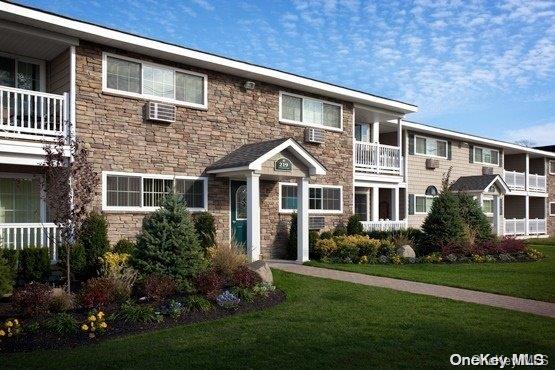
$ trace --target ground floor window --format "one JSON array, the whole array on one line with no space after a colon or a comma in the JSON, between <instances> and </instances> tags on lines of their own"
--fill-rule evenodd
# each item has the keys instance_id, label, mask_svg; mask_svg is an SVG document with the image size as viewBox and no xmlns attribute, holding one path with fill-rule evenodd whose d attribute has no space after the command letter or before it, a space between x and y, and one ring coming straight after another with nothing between
<instances>
[{"instance_id":1,"label":"ground floor window","mask_svg":"<svg viewBox=\"0 0 555 370\"><path fill-rule=\"evenodd\" d=\"M317 185L309 185L309 210L313 213L342 213L342 186ZM280 212L291 212L297 209L297 184L280 183Z\"/></svg>"},{"instance_id":2,"label":"ground floor window","mask_svg":"<svg viewBox=\"0 0 555 370\"><path fill-rule=\"evenodd\" d=\"M193 177L162 175L134 174L104 172L103 177L103 209L108 210L126 210L130 211L141 210L155 210L159 205L161 200L165 195L173 193L181 195L186 203L189 210L194 211L206 210L207 196L207 179L203 177Z\"/></svg>"},{"instance_id":3,"label":"ground floor window","mask_svg":"<svg viewBox=\"0 0 555 370\"><path fill-rule=\"evenodd\" d=\"M434 196L422 195L416 195L415 198L415 213L418 214L426 214L430 211L435 197Z\"/></svg>"},{"instance_id":4,"label":"ground floor window","mask_svg":"<svg viewBox=\"0 0 555 370\"><path fill-rule=\"evenodd\" d=\"M33 178L0 178L0 223L25 223L40 222L40 180Z\"/></svg>"},{"instance_id":5,"label":"ground floor window","mask_svg":"<svg viewBox=\"0 0 555 370\"><path fill-rule=\"evenodd\" d=\"M368 194L366 193L355 193L355 213L359 218L362 221L368 221Z\"/></svg>"},{"instance_id":6,"label":"ground floor window","mask_svg":"<svg viewBox=\"0 0 555 370\"><path fill-rule=\"evenodd\" d=\"M487 214L493 214L493 199L483 199L482 202L482 208L484 213Z\"/></svg>"}]
</instances>

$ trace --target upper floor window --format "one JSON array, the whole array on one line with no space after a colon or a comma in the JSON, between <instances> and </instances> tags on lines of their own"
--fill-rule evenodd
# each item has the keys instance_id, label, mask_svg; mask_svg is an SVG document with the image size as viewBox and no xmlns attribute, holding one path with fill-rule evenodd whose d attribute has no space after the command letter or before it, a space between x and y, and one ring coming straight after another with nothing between
<instances>
[{"instance_id":1,"label":"upper floor window","mask_svg":"<svg viewBox=\"0 0 555 370\"><path fill-rule=\"evenodd\" d=\"M342 186L315 185L309 185L309 211L312 213L342 213ZM281 197L280 202L280 212L292 212L297 210L297 184L281 183L280 186L280 193Z\"/></svg>"},{"instance_id":2,"label":"upper floor window","mask_svg":"<svg viewBox=\"0 0 555 370\"><path fill-rule=\"evenodd\" d=\"M162 101L202 108L207 107L207 75L182 70L132 59L104 54L104 90L136 97L151 98Z\"/></svg>"},{"instance_id":3,"label":"upper floor window","mask_svg":"<svg viewBox=\"0 0 555 370\"><path fill-rule=\"evenodd\" d=\"M499 165L499 152L498 150L479 147L474 147L474 162L477 163L491 164L495 165Z\"/></svg>"},{"instance_id":4,"label":"upper floor window","mask_svg":"<svg viewBox=\"0 0 555 370\"><path fill-rule=\"evenodd\" d=\"M35 62L24 59L13 58L5 56L0 56L0 85L28 90L37 91L41 91L41 79L42 77L41 72L42 66L39 62Z\"/></svg>"},{"instance_id":5,"label":"upper floor window","mask_svg":"<svg viewBox=\"0 0 555 370\"><path fill-rule=\"evenodd\" d=\"M103 191L104 196L103 203L104 210L147 211L156 209L165 195L173 193L182 196L189 210L194 211L206 210L207 194L207 179L200 177L197 178L193 177L156 175L138 174L116 173L104 172Z\"/></svg>"},{"instance_id":6,"label":"upper floor window","mask_svg":"<svg viewBox=\"0 0 555 370\"><path fill-rule=\"evenodd\" d=\"M365 142L370 142L371 137L370 132L370 125L366 123L359 123L355 124L355 139L356 141Z\"/></svg>"},{"instance_id":7,"label":"upper floor window","mask_svg":"<svg viewBox=\"0 0 555 370\"><path fill-rule=\"evenodd\" d=\"M417 154L436 157L447 158L447 141L433 138L419 136L415 136L415 153Z\"/></svg>"},{"instance_id":8,"label":"upper floor window","mask_svg":"<svg viewBox=\"0 0 555 370\"><path fill-rule=\"evenodd\" d=\"M298 124L309 126L316 126L338 131L342 130L342 107L340 104L323 101L293 94L280 92L280 121L287 123Z\"/></svg>"},{"instance_id":9,"label":"upper floor window","mask_svg":"<svg viewBox=\"0 0 555 370\"><path fill-rule=\"evenodd\" d=\"M550 160L549 163L549 173L553 175L555 175L555 160Z\"/></svg>"}]
</instances>

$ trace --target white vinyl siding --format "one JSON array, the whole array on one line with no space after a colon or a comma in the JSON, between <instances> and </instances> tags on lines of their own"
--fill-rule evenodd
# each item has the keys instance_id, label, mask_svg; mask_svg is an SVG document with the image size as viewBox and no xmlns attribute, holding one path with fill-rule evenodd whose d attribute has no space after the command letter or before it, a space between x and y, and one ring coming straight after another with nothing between
<instances>
[{"instance_id":1,"label":"white vinyl siding","mask_svg":"<svg viewBox=\"0 0 555 370\"><path fill-rule=\"evenodd\" d=\"M480 147L474 147L474 162L477 163L499 165L499 151L497 150Z\"/></svg>"},{"instance_id":2,"label":"white vinyl siding","mask_svg":"<svg viewBox=\"0 0 555 370\"><path fill-rule=\"evenodd\" d=\"M207 108L207 75L151 63L131 58L105 54L103 61L103 90L110 93L160 101L197 108Z\"/></svg>"},{"instance_id":3,"label":"white vinyl siding","mask_svg":"<svg viewBox=\"0 0 555 370\"><path fill-rule=\"evenodd\" d=\"M103 209L106 211L150 211L158 209L160 202L165 195L173 193L182 196L187 206L190 211L204 211L207 207L207 178L203 177L192 177L178 176L104 172L103 175Z\"/></svg>"},{"instance_id":4,"label":"white vinyl siding","mask_svg":"<svg viewBox=\"0 0 555 370\"><path fill-rule=\"evenodd\" d=\"M415 136L414 141L415 139L415 153L421 155L430 156L434 157L447 158L447 141L438 139L420 136Z\"/></svg>"},{"instance_id":5,"label":"white vinyl siding","mask_svg":"<svg viewBox=\"0 0 555 370\"><path fill-rule=\"evenodd\" d=\"M342 106L338 104L288 93L280 92L280 121L284 123L296 124L305 126L320 127L331 130L342 131Z\"/></svg>"},{"instance_id":6,"label":"white vinyl siding","mask_svg":"<svg viewBox=\"0 0 555 370\"><path fill-rule=\"evenodd\" d=\"M309 185L309 213L342 213L342 186L315 185ZM297 207L297 184L280 183L280 202L279 211L289 213L296 211Z\"/></svg>"}]
</instances>

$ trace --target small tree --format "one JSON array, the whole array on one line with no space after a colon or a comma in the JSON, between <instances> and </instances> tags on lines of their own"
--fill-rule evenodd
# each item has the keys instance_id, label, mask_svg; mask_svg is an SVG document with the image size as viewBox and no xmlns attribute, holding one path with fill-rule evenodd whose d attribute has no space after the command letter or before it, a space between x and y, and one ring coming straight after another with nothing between
<instances>
[{"instance_id":1,"label":"small tree","mask_svg":"<svg viewBox=\"0 0 555 370\"><path fill-rule=\"evenodd\" d=\"M297 242L298 238L297 229L297 214L293 213L291 216L291 221L287 245L287 258L291 260L297 260Z\"/></svg>"},{"instance_id":2,"label":"small tree","mask_svg":"<svg viewBox=\"0 0 555 370\"><path fill-rule=\"evenodd\" d=\"M216 235L215 222L213 215L207 212L204 212L197 214L194 220L195 229L201 246L205 252L209 248L215 245L215 239Z\"/></svg>"},{"instance_id":3,"label":"small tree","mask_svg":"<svg viewBox=\"0 0 555 370\"><path fill-rule=\"evenodd\" d=\"M103 215L97 212L92 212L83 222L78 233L78 243L83 247L85 255L85 268L83 272L86 278L98 276L102 265L100 258L109 250L110 244L109 244L107 228L108 227L106 219Z\"/></svg>"},{"instance_id":4,"label":"small tree","mask_svg":"<svg viewBox=\"0 0 555 370\"><path fill-rule=\"evenodd\" d=\"M461 215L457 197L448 189L444 189L433 201L432 207L423 224L422 229L426 235L426 243L423 247L424 254L440 250L442 246L453 245L461 245L465 240L464 223Z\"/></svg>"},{"instance_id":5,"label":"small tree","mask_svg":"<svg viewBox=\"0 0 555 370\"><path fill-rule=\"evenodd\" d=\"M137 239L137 243L132 255L131 263L141 274L156 274L170 276L182 280L187 280L196 275L204 265L204 259L203 252L199 244L193 222L181 197L174 195L168 195L162 201L160 209L144 218L141 232Z\"/></svg>"},{"instance_id":6,"label":"small tree","mask_svg":"<svg viewBox=\"0 0 555 370\"><path fill-rule=\"evenodd\" d=\"M360 220L360 216L353 214L355 215L351 215L348 221L347 228L347 234L350 235L362 235L364 231L363 226Z\"/></svg>"},{"instance_id":7,"label":"small tree","mask_svg":"<svg viewBox=\"0 0 555 370\"><path fill-rule=\"evenodd\" d=\"M71 250L76 242L76 233L80 228L87 215L90 206L99 183L99 178L88 158L88 151L80 140L72 140L68 142L66 138L60 138L56 143L44 145L45 157L44 167L45 171L45 176L43 197L49 212L50 219L57 225L60 234L58 242L66 248L65 259L67 286L68 292L70 291L71 271Z\"/></svg>"},{"instance_id":8,"label":"small tree","mask_svg":"<svg viewBox=\"0 0 555 370\"><path fill-rule=\"evenodd\" d=\"M8 265L7 261L3 257L0 252L0 297L3 295L11 292L13 285L13 271Z\"/></svg>"},{"instance_id":9,"label":"small tree","mask_svg":"<svg viewBox=\"0 0 555 370\"><path fill-rule=\"evenodd\" d=\"M477 200L470 195L465 193L461 193L457 194L461 217L468 227L476 236L476 242L480 243L492 240L494 237L489 220L484 213Z\"/></svg>"}]
</instances>

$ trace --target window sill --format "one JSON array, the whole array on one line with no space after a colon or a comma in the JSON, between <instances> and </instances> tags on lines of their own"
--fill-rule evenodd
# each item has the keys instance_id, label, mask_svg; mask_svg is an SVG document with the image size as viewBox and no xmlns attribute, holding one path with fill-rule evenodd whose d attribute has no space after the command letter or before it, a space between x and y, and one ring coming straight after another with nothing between
<instances>
[{"instance_id":1,"label":"window sill","mask_svg":"<svg viewBox=\"0 0 555 370\"><path fill-rule=\"evenodd\" d=\"M282 124L292 125L306 127L318 128L321 129L334 132L344 132L343 128L335 128L327 126L322 125L305 123L301 122L284 119L280 119L279 122Z\"/></svg>"},{"instance_id":2,"label":"window sill","mask_svg":"<svg viewBox=\"0 0 555 370\"><path fill-rule=\"evenodd\" d=\"M201 104L189 103L177 100L145 95L132 93L122 92L122 91L106 88L102 89L102 93L107 95L121 97L129 98L137 100L150 101L172 104L177 106L190 108L200 110L207 110L209 105L205 104L203 105Z\"/></svg>"},{"instance_id":3,"label":"window sill","mask_svg":"<svg viewBox=\"0 0 555 370\"><path fill-rule=\"evenodd\" d=\"M440 159L449 160L448 157L439 156L435 155L430 155L418 153L415 152L414 155L417 156L421 157L428 158Z\"/></svg>"},{"instance_id":4,"label":"window sill","mask_svg":"<svg viewBox=\"0 0 555 370\"><path fill-rule=\"evenodd\" d=\"M160 209L160 207L119 207L103 206L101 211L108 213L136 213L145 214L154 212ZM206 208L187 208L187 211L191 213L196 213L208 211Z\"/></svg>"},{"instance_id":5,"label":"window sill","mask_svg":"<svg viewBox=\"0 0 555 370\"><path fill-rule=\"evenodd\" d=\"M329 214L330 215L339 214L343 214L343 210L328 210L330 211L322 210L309 210L309 215L321 215L319 214L325 215ZM279 210L279 214L291 214L296 213L296 210Z\"/></svg>"}]
</instances>

